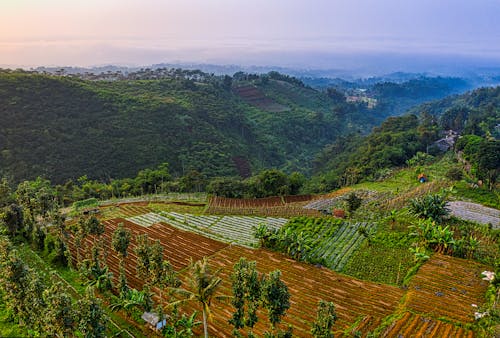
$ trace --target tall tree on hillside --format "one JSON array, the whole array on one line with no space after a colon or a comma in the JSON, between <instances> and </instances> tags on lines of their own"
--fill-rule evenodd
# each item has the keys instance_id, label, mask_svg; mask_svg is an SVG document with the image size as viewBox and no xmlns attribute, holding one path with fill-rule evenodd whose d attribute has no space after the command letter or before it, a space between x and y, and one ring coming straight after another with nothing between
<instances>
[{"instance_id":1,"label":"tall tree on hillside","mask_svg":"<svg viewBox=\"0 0 500 338\"><path fill-rule=\"evenodd\" d=\"M235 265L231 277L233 293L232 304L236 310L229 321L235 328L234 333L235 337L239 334L238 330L246 326L250 328L249 337L253 337L253 328L258 320L257 311L261 302L261 295L262 281L256 269L256 261L248 262L243 256Z\"/></svg>"},{"instance_id":2,"label":"tall tree on hillside","mask_svg":"<svg viewBox=\"0 0 500 338\"><path fill-rule=\"evenodd\" d=\"M121 254L122 259L125 259L130 242L131 236L131 231L125 228L123 223L119 223L118 227L115 231L112 236L112 245L115 251L116 251Z\"/></svg>"},{"instance_id":3,"label":"tall tree on hillside","mask_svg":"<svg viewBox=\"0 0 500 338\"><path fill-rule=\"evenodd\" d=\"M221 296L216 296L215 294L222 280L218 275L219 271L212 272L208 263L208 259L205 257L201 260L190 264L189 271L190 273L188 281L189 289L177 288L171 288L172 292L176 293L182 297L182 299L171 304L171 306L177 306L178 304L190 301L198 302L202 307L204 331L204 338L208 337L208 320L211 319L211 314L210 307L213 300L222 300L227 299L227 297Z\"/></svg>"},{"instance_id":4,"label":"tall tree on hillside","mask_svg":"<svg viewBox=\"0 0 500 338\"><path fill-rule=\"evenodd\" d=\"M3 219L2 220L6 227L8 231L10 237L16 236L23 226L24 222L24 217L23 210L20 206L15 204L11 204L10 206L5 208L3 215Z\"/></svg>"},{"instance_id":5,"label":"tall tree on hillside","mask_svg":"<svg viewBox=\"0 0 500 338\"><path fill-rule=\"evenodd\" d=\"M45 313L45 332L51 336L66 337L70 335L74 332L76 322L75 321L76 313L72 302L72 298L66 293L61 283L59 282L53 285L43 293L45 301L47 305L47 310Z\"/></svg>"},{"instance_id":6,"label":"tall tree on hillside","mask_svg":"<svg viewBox=\"0 0 500 338\"><path fill-rule=\"evenodd\" d=\"M281 280L281 274L280 270L276 270L263 278L262 295L263 304L268 312L268 316L273 331L276 330L276 326L280 323L290 306L290 296L287 285Z\"/></svg>"},{"instance_id":7,"label":"tall tree on hillside","mask_svg":"<svg viewBox=\"0 0 500 338\"><path fill-rule=\"evenodd\" d=\"M333 302L327 302L323 300L320 300L318 306L317 314L317 318L312 326L311 333L314 338L334 338L334 334L332 332L332 328L337 318Z\"/></svg>"},{"instance_id":8,"label":"tall tree on hillside","mask_svg":"<svg viewBox=\"0 0 500 338\"><path fill-rule=\"evenodd\" d=\"M12 191L10 187L9 183L6 178L2 178L0 181L0 208L4 207L8 205L13 202L12 195Z\"/></svg>"},{"instance_id":9,"label":"tall tree on hillside","mask_svg":"<svg viewBox=\"0 0 500 338\"><path fill-rule=\"evenodd\" d=\"M134 250L137 257L136 266L137 276L142 279L147 279L149 274L150 260L150 241L147 235L143 234L144 235L136 235L136 246Z\"/></svg>"},{"instance_id":10,"label":"tall tree on hillside","mask_svg":"<svg viewBox=\"0 0 500 338\"><path fill-rule=\"evenodd\" d=\"M477 154L477 163L479 174L487 179L489 188L491 191L495 187L498 177L500 173L500 141L496 140L489 140L484 142L483 142Z\"/></svg>"},{"instance_id":11,"label":"tall tree on hillside","mask_svg":"<svg viewBox=\"0 0 500 338\"><path fill-rule=\"evenodd\" d=\"M112 239L112 245L114 250L121 254L120 262L120 266L119 285L118 287L121 295L125 294L128 290L128 287L126 279L125 259L130 242L131 234L130 230L126 229L125 228L123 223L120 223L117 228L113 234Z\"/></svg>"},{"instance_id":12,"label":"tall tree on hillside","mask_svg":"<svg viewBox=\"0 0 500 338\"><path fill-rule=\"evenodd\" d=\"M105 313L102 308L101 301L96 297L92 288L87 288L85 295L82 299L78 301L77 306L79 310L79 320L77 324L78 330L82 333L84 338L96 338L105 337L107 318Z\"/></svg>"}]
</instances>

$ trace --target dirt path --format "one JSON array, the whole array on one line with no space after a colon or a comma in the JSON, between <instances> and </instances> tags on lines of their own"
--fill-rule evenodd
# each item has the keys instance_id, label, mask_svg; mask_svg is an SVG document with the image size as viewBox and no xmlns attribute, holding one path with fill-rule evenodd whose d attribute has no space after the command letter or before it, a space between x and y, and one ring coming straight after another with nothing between
<instances>
[{"instance_id":1,"label":"dirt path","mask_svg":"<svg viewBox=\"0 0 500 338\"><path fill-rule=\"evenodd\" d=\"M469 202L457 201L447 203L452 215L458 218L483 224L492 224L494 228L499 229L500 227L500 211L496 209L485 207L479 204Z\"/></svg>"}]
</instances>

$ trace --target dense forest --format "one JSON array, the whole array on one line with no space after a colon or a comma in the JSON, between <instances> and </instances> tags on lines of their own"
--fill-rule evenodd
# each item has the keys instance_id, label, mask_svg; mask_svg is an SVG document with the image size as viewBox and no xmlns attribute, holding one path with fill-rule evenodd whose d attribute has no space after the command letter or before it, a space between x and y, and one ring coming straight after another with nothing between
<instances>
[{"instance_id":1,"label":"dense forest","mask_svg":"<svg viewBox=\"0 0 500 338\"><path fill-rule=\"evenodd\" d=\"M289 173L299 171L307 175L311 172L313 159L326 145L366 134L394 111L382 97L407 95L414 96L421 92L443 95L448 92L442 89L446 81L429 79L399 84L382 83L372 88L380 94L379 105L369 108L366 102L346 102L348 92L332 88L328 90L315 90L295 78L275 72L261 75L237 73L232 77L211 75L198 71L147 69L125 75L110 73L99 75L65 76L6 70L0 71L0 114L2 121L0 128L0 174L13 182L43 176L58 184L83 176L108 182L114 179L134 176L141 170L168 162L172 176L180 177L193 172L207 178L230 176L249 177L263 169L274 167Z\"/></svg>"},{"instance_id":2,"label":"dense forest","mask_svg":"<svg viewBox=\"0 0 500 338\"><path fill-rule=\"evenodd\" d=\"M57 182L86 175L103 180L133 176L139 170L168 162L174 175L181 176L193 169L209 177L234 175L249 176L253 170L268 167L278 167L288 170L307 170L309 161L317 151L340 135L359 129L365 132L379 121L366 110L344 102L336 102L325 94L303 86L292 78L244 77L234 81L229 77L201 76L188 73L159 79L128 79L113 81L91 81L75 78L7 71L0 72L0 113L2 120L0 131L0 173L16 182L41 175ZM256 94L251 98L241 90L242 86L253 90ZM271 107L281 106L280 113Z\"/></svg>"}]
</instances>

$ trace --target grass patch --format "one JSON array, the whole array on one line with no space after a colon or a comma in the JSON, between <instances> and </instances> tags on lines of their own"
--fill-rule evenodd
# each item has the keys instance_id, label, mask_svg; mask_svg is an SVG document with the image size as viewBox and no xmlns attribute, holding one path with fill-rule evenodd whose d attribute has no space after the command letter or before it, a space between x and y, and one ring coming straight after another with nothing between
<instances>
[{"instance_id":1,"label":"grass patch","mask_svg":"<svg viewBox=\"0 0 500 338\"><path fill-rule=\"evenodd\" d=\"M453 195L456 199L460 199L475 202L483 205L489 207L500 209L500 193L496 190L490 191L485 187L471 188L465 181L461 181L454 184Z\"/></svg>"}]
</instances>

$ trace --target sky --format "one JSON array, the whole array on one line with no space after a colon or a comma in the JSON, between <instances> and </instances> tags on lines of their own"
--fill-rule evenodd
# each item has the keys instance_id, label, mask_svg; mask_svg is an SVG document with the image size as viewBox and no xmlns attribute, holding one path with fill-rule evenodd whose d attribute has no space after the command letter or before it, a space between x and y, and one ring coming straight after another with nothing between
<instances>
[{"instance_id":1,"label":"sky","mask_svg":"<svg viewBox=\"0 0 500 338\"><path fill-rule=\"evenodd\" d=\"M490 66L500 66L500 0L218 0L0 0L0 66L93 66L111 64L137 66L168 62L229 64L315 68L344 68L381 63L405 66L409 64L419 65L423 68L451 61Z\"/></svg>"}]
</instances>

